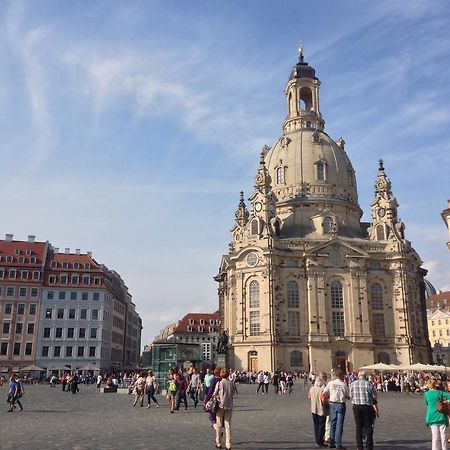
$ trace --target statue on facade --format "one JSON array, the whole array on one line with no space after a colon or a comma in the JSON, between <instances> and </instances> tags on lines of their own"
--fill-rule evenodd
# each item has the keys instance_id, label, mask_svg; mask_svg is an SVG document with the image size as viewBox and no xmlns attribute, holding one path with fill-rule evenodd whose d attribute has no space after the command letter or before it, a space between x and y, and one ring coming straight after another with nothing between
<instances>
[{"instance_id":1,"label":"statue on facade","mask_svg":"<svg viewBox=\"0 0 450 450\"><path fill-rule=\"evenodd\" d=\"M226 354L228 349L228 339L229 339L228 335L226 331L223 331L219 337L216 350L218 354Z\"/></svg>"}]
</instances>

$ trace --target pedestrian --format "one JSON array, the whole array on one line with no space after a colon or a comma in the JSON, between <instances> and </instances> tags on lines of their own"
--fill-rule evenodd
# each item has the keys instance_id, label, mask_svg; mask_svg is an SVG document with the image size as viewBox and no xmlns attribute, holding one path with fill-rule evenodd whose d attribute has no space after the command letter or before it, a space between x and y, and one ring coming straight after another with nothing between
<instances>
[{"instance_id":1,"label":"pedestrian","mask_svg":"<svg viewBox=\"0 0 450 450\"><path fill-rule=\"evenodd\" d=\"M196 368L193 368L192 371L189 382L188 386L187 391L189 394L194 403L194 408L196 408L198 403L200 381L200 376Z\"/></svg>"},{"instance_id":2,"label":"pedestrian","mask_svg":"<svg viewBox=\"0 0 450 450\"><path fill-rule=\"evenodd\" d=\"M346 411L346 402L349 398L349 389L347 385L344 381L344 375L341 369L337 369L335 372L335 379L326 385L324 389L324 394L329 398L330 406L330 433L329 448L345 449L342 443L342 439L343 429Z\"/></svg>"},{"instance_id":3,"label":"pedestrian","mask_svg":"<svg viewBox=\"0 0 450 450\"><path fill-rule=\"evenodd\" d=\"M268 389L270 382L270 375L268 371L265 371L263 380L265 393L268 394Z\"/></svg>"},{"instance_id":4,"label":"pedestrian","mask_svg":"<svg viewBox=\"0 0 450 450\"><path fill-rule=\"evenodd\" d=\"M8 411L8 412L12 412L16 408L15 403L18 402L20 408L19 412L23 409L22 404L21 404L19 395L20 393L20 388L19 384L18 377L14 372L10 377L10 381L8 394L7 401L10 407Z\"/></svg>"},{"instance_id":5,"label":"pedestrian","mask_svg":"<svg viewBox=\"0 0 450 450\"><path fill-rule=\"evenodd\" d=\"M101 387L102 379L102 375L101 377L100 372L97 377L96 383L96 387L97 391L100 391Z\"/></svg>"},{"instance_id":6,"label":"pedestrian","mask_svg":"<svg viewBox=\"0 0 450 450\"><path fill-rule=\"evenodd\" d=\"M142 408L144 405L145 388L146 382L145 376L144 372L141 372L135 382L134 388L135 398L133 405L134 406L136 406L138 402Z\"/></svg>"},{"instance_id":7,"label":"pedestrian","mask_svg":"<svg viewBox=\"0 0 450 450\"><path fill-rule=\"evenodd\" d=\"M233 405L233 401L234 389L233 382L228 379L230 373L223 368L220 372L220 381L217 382L215 387L214 396L218 401L218 408L216 412L216 434L215 436L216 448L222 448L221 445L222 427L225 427L225 449L230 450L231 448L231 424Z\"/></svg>"},{"instance_id":8,"label":"pedestrian","mask_svg":"<svg viewBox=\"0 0 450 450\"><path fill-rule=\"evenodd\" d=\"M350 397L352 401L356 428L356 442L358 450L363 450L363 434L366 438L366 450L373 450L373 406L374 402L377 398L377 394L375 389L371 383L367 380L367 374L363 371L358 372L358 379L350 384Z\"/></svg>"},{"instance_id":9,"label":"pedestrian","mask_svg":"<svg viewBox=\"0 0 450 450\"><path fill-rule=\"evenodd\" d=\"M152 399L158 409L159 405L158 402L154 395L158 387L158 382L151 369L147 371L147 376L145 380L145 389L147 396L148 403L147 408L151 408L151 401Z\"/></svg>"},{"instance_id":10,"label":"pedestrian","mask_svg":"<svg viewBox=\"0 0 450 450\"><path fill-rule=\"evenodd\" d=\"M436 382L434 379L430 379L426 382L429 390L425 393L424 399L427 409L425 421L426 425L430 427L432 435L432 450L447 450L447 428L449 425L448 416L443 412L438 410L438 405L441 401L450 399L450 394L436 389Z\"/></svg>"},{"instance_id":11,"label":"pedestrian","mask_svg":"<svg viewBox=\"0 0 450 450\"><path fill-rule=\"evenodd\" d=\"M222 369L217 367L214 371L213 379L211 380L210 385L205 397L204 404L205 411L209 412L209 419L212 427L216 430L216 409L214 405L211 409L205 408L211 399L215 406L215 400L214 395L216 384L221 380L220 375Z\"/></svg>"},{"instance_id":12,"label":"pedestrian","mask_svg":"<svg viewBox=\"0 0 450 450\"><path fill-rule=\"evenodd\" d=\"M258 387L256 393L260 393L259 392L261 388L262 392L263 395L265 390L264 385L264 373L263 371L259 371L257 375Z\"/></svg>"},{"instance_id":13,"label":"pedestrian","mask_svg":"<svg viewBox=\"0 0 450 450\"><path fill-rule=\"evenodd\" d=\"M208 391L211 383L214 378L214 374L211 368L209 368L208 367L207 372L204 378L204 384L206 389L206 393Z\"/></svg>"},{"instance_id":14,"label":"pedestrian","mask_svg":"<svg viewBox=\"0 0 450 450\"><path fill-rule=\"evenodd\" d=\"M180 373L175 374L177 386L177 390L175 398L176 401L175 410L179 410L181 402L183 402L185 406L184 410L187 410L188 406L187 401L186 392L188 385L188 384L184 376Z\"/></svg>"},{"instance_id":15,"label":"pedestrian","mask_svg":"<svg viewBox=\"0 0 450 450\"><path fill-rule=\"evenodd\" d=\"M311 401L311 410L313 421L315 437L316 447L327 447L324 443L325 430L325 426L327 413L327 406L323 402L323 386L324 382L321 377L316 377L314 384L310 389L308 395Z\"/></svg>"},{"instance_id":16,"label":"pedestrian","mask_svg":"<svg viewBox=\"0 0 450 450\"><path fill-rule=\"evenodd\" d=\"M168 374L168 378L166 382L167 390L166 398L168 402L169 406L170 413L174 413L175 401L176 394L177 390L177 384L175 376L175 372L174 369L170 368Z\"/></svg>"}]
</instances>

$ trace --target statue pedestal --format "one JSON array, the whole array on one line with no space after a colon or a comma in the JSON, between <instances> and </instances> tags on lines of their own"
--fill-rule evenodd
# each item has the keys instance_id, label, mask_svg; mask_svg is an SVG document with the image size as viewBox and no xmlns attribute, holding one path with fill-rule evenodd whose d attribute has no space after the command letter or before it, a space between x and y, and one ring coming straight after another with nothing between
<instances>
[{"instance_id":1,"label":"statue pedestal","mask_svg":"<svg viewBox=\"0 0 450 450\"><path fill-rule=\"evenodd\" d=\"M216 367L225 368L227 368L227 358L225 354L218 354L216 360Z\"/></svg>"}]
</instances>

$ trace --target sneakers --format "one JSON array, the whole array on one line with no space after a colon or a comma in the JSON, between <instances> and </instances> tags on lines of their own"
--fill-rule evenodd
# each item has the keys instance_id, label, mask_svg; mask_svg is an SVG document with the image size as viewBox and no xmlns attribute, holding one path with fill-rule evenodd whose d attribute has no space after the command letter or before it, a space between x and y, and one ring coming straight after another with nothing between
<instances>
[{"instance_id":1,"label":"sneakers","mask_svg":"<svg viewBox=\"0 0 450 450\"><path fill-rule=\"evenodd\" d=\"M157 402L156 404L156 408L159 408L159 404Z\"/></svg>"},{"instance_id":2,"label":"sneakers","mask_svg":"<svg viewBox=\"0 0 450 450\"><path fill-rule=\"evenodd\" d=\"M149 406L148 404L147 409L151 408L150 404Z\"/></svg>"}]
</instances>

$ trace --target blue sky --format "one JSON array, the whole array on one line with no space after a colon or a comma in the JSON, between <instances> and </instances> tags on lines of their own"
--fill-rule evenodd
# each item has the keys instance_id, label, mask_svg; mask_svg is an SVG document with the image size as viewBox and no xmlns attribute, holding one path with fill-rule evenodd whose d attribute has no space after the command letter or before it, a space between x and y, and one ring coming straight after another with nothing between
<instances>
[{"instance_id":1,"label":"blue sky","mask_svg":"<svg viewBox=\"0 0 450 450\"><path fill-rule=\"evenodd\" d=\"M399 214L406 225L406 235L421 256L436 288L450 289L450 255L446 247L447 233L440 215L450 196L449 170L450 166L450 11L446 0L340 1L88 1L68 2L37 0L0 3L0 174L3 184L1 229L20 239L32 234L57 246L92 250L96 259L121 273L144 320L143 343L148 342L163 326L190 311L211 311L217 308L216 284L212 279L227 248L240 189L250 195L262 145L271 145L279 136L286 109L283 90L292 66L296 63L298 43L303 40L306 58L321 80L321 110L326 122L326 131L335 139L342 135L357 175L360 204L368 221L379 157L383 158L400 206Z\"/></svg>"}]
</instances>

